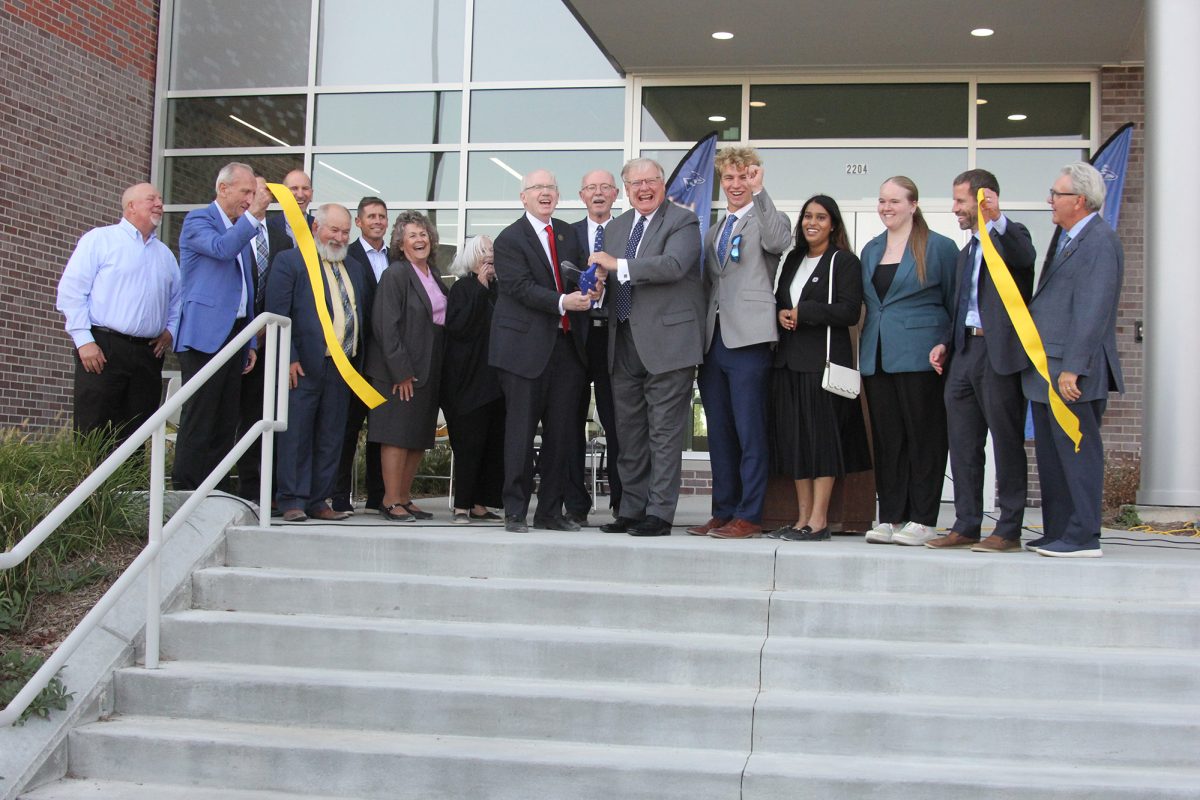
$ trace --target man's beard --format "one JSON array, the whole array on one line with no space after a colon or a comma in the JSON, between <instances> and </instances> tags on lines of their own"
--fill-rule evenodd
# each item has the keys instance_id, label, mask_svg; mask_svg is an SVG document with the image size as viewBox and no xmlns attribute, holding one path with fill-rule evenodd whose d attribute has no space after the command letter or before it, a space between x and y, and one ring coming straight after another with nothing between
<instances>
[{"instance_id":1,"label":"man's beard","mask_svg":"<svg viewBox=\"0 0 1200 800\"><path fill-rule=\"evenodd\" d=\"M324 260L332 262L337 262L344 261L348 250L348 245L343 246L332 244L328 244L316 239L315 246L319 256Z\"/></svg>"}]
</instances>

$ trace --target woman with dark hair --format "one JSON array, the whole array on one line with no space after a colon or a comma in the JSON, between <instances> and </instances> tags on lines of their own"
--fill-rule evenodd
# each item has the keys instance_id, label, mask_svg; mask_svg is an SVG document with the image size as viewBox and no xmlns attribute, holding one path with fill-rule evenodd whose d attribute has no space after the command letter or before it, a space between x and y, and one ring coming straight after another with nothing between
<instances>
[{"instance_id":1,"label":"woman with dark hair","mask_svg":"<svg viewBox=\"0 0 1200 800\"><path fill-rule=\"evenodd\" d=\"M863 247L862 262L866 314L861 341L860 364L871 420L879 511L878 525L866 534L866 541L920 546L934 537L947 458L948 446L942 378L933 370L928 357L933 346L947 340L954 311L955 268L958 250L953 240L929 230L918 205L918 189L911 179L897 175L885 181L880 188L877 211L887 230Z\"/></svg>"},{"instance_id":2,"label":"woman with dark hair","mask_svg":"<svg viewBox=\"0 0 1200 800\"><path fill-rule=\"evenodd\" d=\"M828 343L829 360L846 367L855 365L849 329L858 323L862 308L861 264L849 246L840 209L832 198L818 194L805 202L795 232L795 246L784 261L776 294L778 324L781 329L771 377L770 431L772 472L794 479L799 511L795 525L785 525L767 536L793 541L829 540L828 507L835 480L847 473L871 468L864 421L859 402L824 391L821 385Z\"/></svg>"},{"instance_id":3,"label":"woman with dark hair","mask_svg":"<svg viewBox=\"0 0 1200 800\"><path fill-rule=\"evenodd\" d=\"M502 518L488 509L502 506L503 461L505 404L496 369L487 365L492 315L497 296L492 239L486 236L477 236L468 240L453 261L450 271L458 277L449 292L445 321L446 347L442 386L442 406L445 411L454 458L453 523L460 524L481 521L499 522Z\"/></svg>"},{"instance_id":4,"label":"woman with dark hair","mask_svg":"<svg viewBox=\"0 0 1200 800\"><path fill-rule=\"evenodd\" d=\"M374 336L368 347L365 370L372 384L388 401L369 412L368 440L380 443L384 494L380 512L388 520L409 522L434 516L412 503L411 484L425 451L435 444L447 293L436 266L437 231L428 217L416 211L403 211L396 218L389 252L402 255L383 272L375 296L372 318Z\"/></svg>"}]
</instances>

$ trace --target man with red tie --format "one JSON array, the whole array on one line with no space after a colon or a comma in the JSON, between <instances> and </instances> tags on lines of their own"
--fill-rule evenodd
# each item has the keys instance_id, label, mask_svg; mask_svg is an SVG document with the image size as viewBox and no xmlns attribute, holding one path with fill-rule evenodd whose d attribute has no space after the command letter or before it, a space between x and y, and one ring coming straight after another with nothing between
<instances>
[{"instance_id":1,"label":"man with red tie","mask_svg":"<svg viewBox=\"0 0 1200 800\"><path fill-rule=\"evenodd\" d=\"M503 498L506 530L525 533L533 479L534 437L540 422L543 439L537 463L541 477L534 527L576 532L580 525L563 517L563 498L572 446L573 422L586 379L586 339L591 298L576 289L577 280L560 267L564 262L583 263L576 235L568 223L551 218L560 199L555 177L549 171L538 169L523 177L521 199L526 213L496 236L494 248L499 294L493 315L489 347L489 364L498 369L508 412L505 436Z\"/></svg>"}]
</instances>

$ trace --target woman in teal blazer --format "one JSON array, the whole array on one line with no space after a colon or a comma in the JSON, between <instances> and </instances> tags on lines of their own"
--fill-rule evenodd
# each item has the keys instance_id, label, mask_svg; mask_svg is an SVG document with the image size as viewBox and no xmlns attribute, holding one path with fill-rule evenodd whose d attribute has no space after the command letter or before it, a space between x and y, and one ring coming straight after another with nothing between
<instances>
[{"instance_id":1,"label":"woman in teal blazer","mask_svg":"<svg viewBox=\"0 0 1200 800\"><path fill-rule=\"evenodd\" d=\"M929 350L948 338L953 312L957 247L951 239L930 231L918 206L918 188L908 177L898 176L887 179L880 188L878 212L887 230L864 246L861 256L866 313L860 347L860 366L871 418L877 491L879 499L879 524L866 534L867 542L920 545L934 537L948 449L942 379L929 364Z\"/></svg>"}]
</instances>

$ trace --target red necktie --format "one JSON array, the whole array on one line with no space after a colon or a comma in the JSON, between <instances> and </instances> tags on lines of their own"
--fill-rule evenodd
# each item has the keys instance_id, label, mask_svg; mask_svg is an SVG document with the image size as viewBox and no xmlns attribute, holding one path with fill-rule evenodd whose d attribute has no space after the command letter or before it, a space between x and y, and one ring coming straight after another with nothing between
<instances>
[{"instance_id":1,"label":"red necktie","mask_svg":"<svg viewBox=\"0 0 1200 800\"><path fill-rule=\"evenodd\" d=\"M554 231L552 225L547 225L545 228L548 238L552 270L555 280L557 290L562 294L564 291L558 259ZM570 332L570 321L565 313L561 318L561 326L564 333Z\"/></svg>"}]
</instances>

